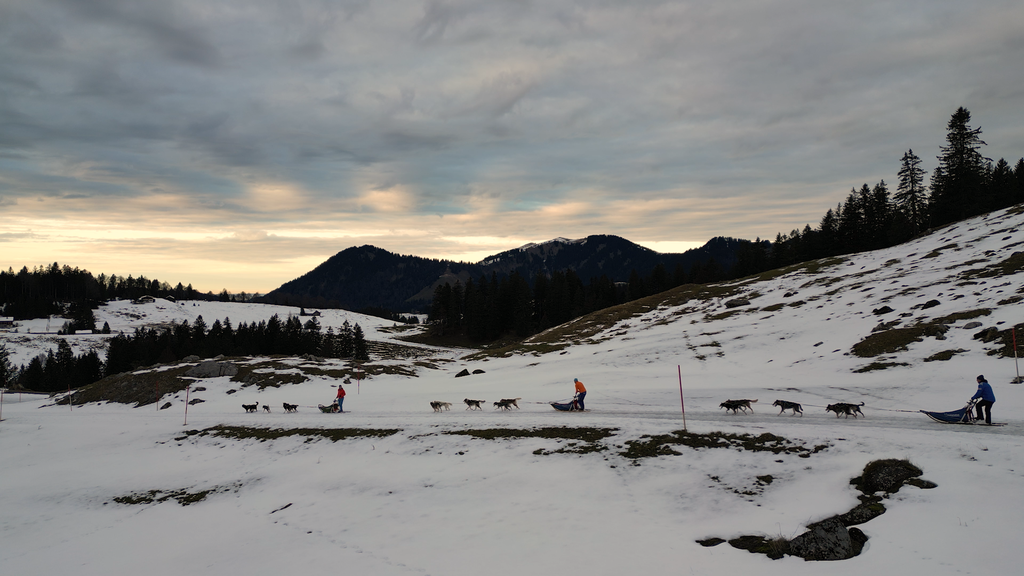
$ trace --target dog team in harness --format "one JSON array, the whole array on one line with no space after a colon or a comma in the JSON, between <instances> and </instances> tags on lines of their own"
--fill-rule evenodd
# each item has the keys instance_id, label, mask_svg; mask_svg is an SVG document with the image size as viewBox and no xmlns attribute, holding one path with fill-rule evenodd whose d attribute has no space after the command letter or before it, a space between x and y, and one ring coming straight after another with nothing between
<instances>
[{"instance_id":1,"label":"dog team in harness","mask_svg":"<svg viewBox=\"0 0 1024 576\"><path fill-rule=\"evenodd\" d=\"M996 399L992 387L983 375L978 375L976 379L978 386L975 393L964 407L958 410L946 412L919 411L936 421L944 423L999 425L1004 423L993 424L991 411ZM557 411L586 411L585 405L586 387L578 378L574 378L574 395L570 401L548 403ZM327 405L320 404L317 408L326 413L344 413L343 404L346 392L343 386L338 384L335 401ZM829 405L825 411L835 411L838 418L844 411L836 408L850 406L845 410L846 416L863 414L860 410L858 405L851 404ZM794 415L803 412L801 404L776 399L774 405L781 407L780 415L787 409L792 410ZM747 403L745 408L750 408L750 403L757 400L746 400L736 401L730 400L720 406L734 412L740 409L726 404L738 402ZM450 403L442 402L430 402L435 412L440 411L437 405L448 405L444 408L450 408ZM298 406L285 404L285 412L293 411ZM481 403L483 402L466 400L467 404L471 402ZM511 399L500 402L515 402ZM245 405L247 412L251 407ZM256 411L254 404L251 411Z\"/></svg>"}]
</instances>

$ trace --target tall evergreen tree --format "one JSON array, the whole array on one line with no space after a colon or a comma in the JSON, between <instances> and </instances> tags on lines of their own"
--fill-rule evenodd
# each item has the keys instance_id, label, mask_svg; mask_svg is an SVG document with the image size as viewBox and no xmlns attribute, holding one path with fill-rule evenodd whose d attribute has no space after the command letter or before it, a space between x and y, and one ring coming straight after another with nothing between
<instances>
[{"instance_id":1,"label":"tall evergreen tree","mask_svg":"<svg viewBox=\"0 0 1024 576\"><path fill-rule=\"evenodd\" d=\"M928 224L928 202L927 191L924 185L924 170L920 167L921 159L913 153L912 149L906 152L901 160L901 165L898 175L898 181L897 192L894 197L894 202L898 210L902 212L911 228L910 235L915 235L926 229Z\"/></svg>"},{"instance_id":2,"label":"tall evergreen tree","mask_svg":"<svg viewBox=\"0 0 1024 576\"><path fill-rule=\"evenodd\" d=\"M353 359L361 361L367 361L370 359L366 340L362 329L359 324L355 324L352 330L353 354Z\"/></svg>"},{"instance_id":3,"label":"tall evergreen tree","mask_svg":"<svg viewBox=\"0 0 1024 576\"><path fill-rule=\"evenodd\" d=\"M946 145L941 148L942 155L938 156L939 164L932 181L931 212L934 224L944 224L978 214L985 209L977 201L981 197L986 169L986 160L978 150L986 143L980 139L981 129L970 128L971 114L961 106L952 116L947 126Z\"/></svg>"},{"instance_id":4,"label":"tall evergreen tree","mask_svg":"<svg viewBox=\"0 0 1024 576\"><path fill-rule=\"evenodd\" d=\"M0 388L7 388L13 385L16 375L16 371L10 359L10 353L3 342L0 342Z\"/></svg>"},{"instance_id":5,"label":"tall evergreen tree","mask_svg":"<svg viewBox=\"0 0 1024 576\"><path fill-rule=\"evenodd\" d=\"M339 330L337 337L337 357L342 358L351 358L354 354L353 329L348 320L346 319Z\"/></svg>"},{"instance_id":6,"label":"tall evergreen tree","mask_svg":"<svg viewBox=\"0 0 1024 576\"><path fill-rule=\"evenodd\" d=\"M1015 184L1015 191L1012 198L1011 204L1015 204L1024 202L1024 156L1017 163L1014 168Z\"/></svg>"}]
</instances>

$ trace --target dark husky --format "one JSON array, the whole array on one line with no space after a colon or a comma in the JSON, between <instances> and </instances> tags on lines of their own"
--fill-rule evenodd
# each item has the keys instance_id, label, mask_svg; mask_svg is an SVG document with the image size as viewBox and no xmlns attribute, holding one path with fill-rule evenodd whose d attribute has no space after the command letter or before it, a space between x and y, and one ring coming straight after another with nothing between
<instances>
[{"instance_id":1,"label":"dark husky","mask_svg":"<svg viewBox=\"0 0 1024 576\"><path fill-rule=\"evenodd\" d=\"M733 400L730 399L720 404L720 408L724 408L728 411L732 411L735 415L739 411L743 411L745 414L748 409L752 414L753 412L751 404L757 402L757 399L751 400L747 399Z\"/></svg>"},{"instance_id":2,"label":"dark husky","mask_svg":"<svg viewBox=\"0 0 1024 576\"><path fill-rule=\"evenodd\" d=\"M246 412L256 412L258 408L258 404L242 404L242 405Z\"/></svg>"},{"instance_id":3,"label":"dark husky","mask_svg":"<svg viewBox=\"0 0 1024 576\"><path fill-rule=\"evenodd\" d=\"M859 407L864 405L864 401L859 404L843 403L830 404L826 408L826 412L831 411L835 413L837 418L842 414L847 418L852 414L856 418L858 414L865 416Z\"/></svg>"},{"instance_id":4,"label":"dark husky","mask_svg":"<svg viewBox=\"0 0 1024 576\"><path fill-rule=\"evenodd\" d=\"M481 404L485 402L485 400L476 400L465 398L464 402L467 406L467 410L482 410Z\"/></svg>"},{"instance_id":5,"label":"dark husky","mask_svg":"<svg viewBox=\"0 0 1024 576\"><path fill-rule=\"evenodd\" d=\"M803 414L802 405L798 403L781 400L776 400L773 404L773 406L777 406L781 408L779 413L780 415L786 410L792 410L794 416L799 412L802 417Z\"/></svg>"}]
</instances>

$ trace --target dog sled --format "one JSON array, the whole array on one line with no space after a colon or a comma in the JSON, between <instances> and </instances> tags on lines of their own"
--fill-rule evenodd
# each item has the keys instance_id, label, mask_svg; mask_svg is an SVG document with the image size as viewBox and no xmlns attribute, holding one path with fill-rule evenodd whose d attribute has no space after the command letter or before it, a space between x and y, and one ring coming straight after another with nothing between
<instances>
[{"instance_id":1,"label":"dog sled","mask_svg":"<svg viewBox=\"0 0 1024 576\"><path fill-rule=\"evenodd\" d=\"M934 421L947 424L967 424L969 425L978 423L983 424L986 423L977 421L975 411L976 399L970 399L964 407L958 410L946 412L935 412L920 410L920 412L925 414ZM1005 425L1005 423L997 423L993 422L991 426L998 426Z\"/></svg>"},{"instance_id":2,"label":"dog sled","mask_svg":"<svg viewBox=\"0 0 1024 576\"><path fill-rule=\"evenodd\" d=\"M326 413L338 413L339 409L337 404L332 403L328 405L319 404L318 407L321 412Z\"/></svg>"},{"instance_id":3,"label":"dog sled","mask_svg":"<svg viewBox=\"0 0 1024 576\"><path fill-rule=\"evenodd\" d=\"M573 399L568 402L550 402L550 405L555 409L559 411L581 411L578 401L578 395L574 395Z\"/></svg>"},{"instance_id":4,"label":"dog sled","mask_svg":"<svg viewBox=\"0 0 1024 576\"><path fill-rule=\"evenodd\" d=\"M936 412L921 410L919 411L937 422L951 424L973 424L975 420L975 415L973 410L975 402L971 400L964 407L957 410L945 412Z\"/></svg>"}]
</instances>

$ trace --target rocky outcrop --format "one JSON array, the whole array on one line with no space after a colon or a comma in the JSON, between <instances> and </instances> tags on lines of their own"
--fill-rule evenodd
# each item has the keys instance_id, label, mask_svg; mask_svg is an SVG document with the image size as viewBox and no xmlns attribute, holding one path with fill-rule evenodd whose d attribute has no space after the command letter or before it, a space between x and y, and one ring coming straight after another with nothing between
<instances>
[{"instance_id":1,"label":"rocky outcrop","mask_svg":"<svg viewBox=\"0 0 1024 576\"><path fill-rule=\"evenodd\" d=\"M861 529L851 526L864 523L883 514L885 509L881 502L889 494L896 492L906 483L924 489L937 487L935 483L917 478L923 473L920 469L906 460L889 459L873 461L867 464L862 475L851 480L851 484L861 491L861 504L844 514L833 516L809 525L806 532L788 541L783 538L769 539L762 536L742 536L728 540L729 544L736 548L764 554L776 560L786 555L796 556L811 561L825 561L849 559L860 554L868 538ZM696 541L706 547L715 546L726 541L720 538L709 538Z\"/></svg>"},{"instance_id":2,"label":"rocky outcrop","mask_svg":"<svg viewBox=\"0 0 1024 576\"><path fill-rule=\"evenodd\" d=\"M197 378L210 378L224 376L235 376L238 372L238 367L233 364L225 362L204 361L186 371L183 376Z\"/></svg>"},{"instance_id":3,"label":"rocky outcrop","mask_svg":"<svg viewBox=\"0 0 1024 576\"><path fill-rule=\"evenodd\" d=\"M789 541L788 550L789 554L809 560L821 561L826 560L840 560L852 558L858 554L866 541L866 536L857 528L848 529L838 517L833 517L813 525L811 529Z\"/></svg>"}]
</instances>

